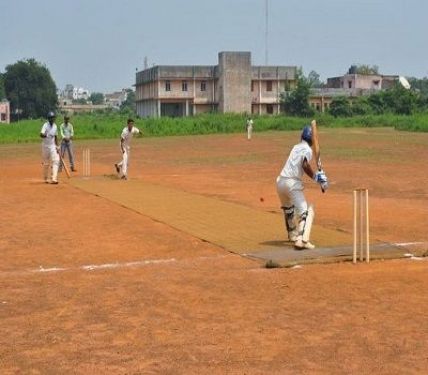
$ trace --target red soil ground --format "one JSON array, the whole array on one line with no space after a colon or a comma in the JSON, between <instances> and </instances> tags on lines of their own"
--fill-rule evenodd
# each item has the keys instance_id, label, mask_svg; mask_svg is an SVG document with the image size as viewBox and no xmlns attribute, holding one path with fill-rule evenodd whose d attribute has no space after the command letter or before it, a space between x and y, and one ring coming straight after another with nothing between
<instances>
[{"instance_id":1,"label":"red soil ground","mask_svg":"<svg viewBox=\"0 0 428 375\"><path fill-rule=\"evenodd\" d=\"M428 306L427 278L428 260L399 260L353 265L348 263L306 266L294 269L263 269L260 264L233 254L103 199L74 188L65 181L56 186L41 184L39 145L0 146L0 252L0 373L5 374L35 373L197 374L396 373L425 373L428 366L428 319L425 312ZM400 133L388 129L376 130L330 130L321 132L322 155L326 171L332 181L331 189L322 196L316 185L307 180L307 197L315 203L317 224L346 231L351 231L351 195L354 187L362 186L370 188L372 237L380 240L399 242L427 241L428 195L427 170L422 161L428 160L428 135ZM298 133L262 133L248 143L243 135L228 135L134 140L130 176L264 210L278 210L274 181ZM117 141L87 142L76 142L78 158L82 147L91 147L94 174L113 174L112 165L119 156ZM86 270L83 265L117 264L109 268ZM42 272L55 267L64 269L54 272ZM148 261L132 265L125 262Z\"/></svg>"}]
</instances>

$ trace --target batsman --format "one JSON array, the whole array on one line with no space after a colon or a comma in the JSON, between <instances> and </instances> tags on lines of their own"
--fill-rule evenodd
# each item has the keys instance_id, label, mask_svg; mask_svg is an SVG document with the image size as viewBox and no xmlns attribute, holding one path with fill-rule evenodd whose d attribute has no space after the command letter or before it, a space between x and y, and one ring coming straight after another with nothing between
<instances>
[{"instance_id":1,"label":"batsman","mask_svg":"<svg viewBox=\"0 0 428 375\"><path fill-rule=\"evenodd\" d=\"M277 191L281 204L281 208L284 214L285 223L289 241L294 242L294 247L299 250L310 249L316 248L310 241L310 236L314 214L313 205L307 203L303 192L304 188L302 179L304 174L308 175L311 179L320 184L322 192L325 192L328 187L328 180L326 175L322 169L319 146L316 121L312 120L311 125L304 126L301 136L300 142L293 147L287 160L277 179ZM317 168L313 169L310 163L315 153Z\"/></svg>"}]
</instances>

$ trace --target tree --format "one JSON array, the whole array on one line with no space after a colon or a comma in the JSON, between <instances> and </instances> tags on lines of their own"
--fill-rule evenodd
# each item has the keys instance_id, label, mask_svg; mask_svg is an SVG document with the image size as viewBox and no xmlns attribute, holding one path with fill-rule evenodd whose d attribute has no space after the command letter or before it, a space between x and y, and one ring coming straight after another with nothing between
<instances>
[{"instance_id":1,"label":"tree","mask_svg":"<svg viewBox=\"0 0 428 375\"><path fill-rule=\"evenodd\" d=\"M385 102L386 111L398 114L404 115L408 115L412 114L415 110L417 106L418 102L418 94L411 90L406 89L397 83L392 89L382 92L383 98L384 104Z\"/></svg>"},{"instance_id":2,"label":"tree","mask_svg":"<svg viewBox=\"0 0 428 375\"><path fill-rule=\"evenodd\" d=\"M73 104L84 105L88 104L86 99L82 98L78 98L80 99L73 99L72 102Z\"/></svg>"},{"instance_id":3,"label":"tree","mask_svg":"<svg viewBox=\"0 0 428 375\"><path fill-rule=\"evenodd\" d=\"M92 104L96 105L100 104L104 104L104 95L103 93L95 92L91 94L89 99L92 103Z\"/></svg>"},{"instance_id":4,"label":"tree","mask_svg":"<svg viewBox=\"0 0 428 375\"><path fill-rule=\"evenodd\" d=\"M4 81L3 74L0 73L0 101L6 97L5 91L4 88Z\"/></svg>"},{"instance_id":5,"label":"tree","mask_svg":"<svg viewBox=\"0 0 428 375\"><path fill-rule=\"evenodd\" d=\"M370 104L368 100L368 96L360 96L362 97L357 97L352 103L351 109L352 111L352 115L366 115L372 112L372 110Z\"/></svg>"},{"instance_id":6,"label":"tree","mask_svg":"<svg viewBox=\"0 0 428 375\"><path fill-rule=\"evenodd\" d=\"M428 77L424 77L420 79L413 77L409 77L408 80L411 86L411 88L416 90L419 91L422 95L427 96L428 96Z\"/></svg>"},{"instance_id":7,"label":"tree","mask_svg":"<svg viewBox=\"0 0 428 375\"><path fill-rule=\"evenodd\" d=\"M57 103L57 91L56 86L47 67L38 62L34 59L28 59L26 60L21 60L13 64L6 66L6 71L4 74L4 86L6 95L10 102L12 115L19 112L21 118L30 118L45 117L48 111L56 109Z\"/></svg>"},{"instance_id":8,"label":"tree","mask_svg":"<svg viewBox=\"0 0 428 375\"><path fill-rule=\"evenodd\" d=\"M309 84L311 88L321 88L325 86L323 82L320 80L320 76L317 72L312 70L308 75L307 79Z\"/></svg>"},{"instance_id":9,"label":"tree","mask_svg":"<svg viewBox=\"0 0 428 375\"><path fill-rule=\"evenodd\" d=\"M350 103L347 97L343 96L339 96L339 97L334 98L331 103L329 109L330 114L334 116L335 117L347 117L352 116L352 111Z\"/></svg>"},{"instance_id":10,"label":"tree","mask_svg":"<svg viewBox=\"0 0 428 375\"><path fill-rule=\"evenodd\" d=\"M123 111L135 112L135 92L131 89L126 89L127 95L127 97L125 101L121 103L120 110Z\"/></svg>"},{"instance_id":11,"label":"tree","mask_svg":"<svg viewBox=\"0 0 428 375\"><path fill-rule=\"evenodd\" d=\"M281 94L281 102L283 111L290 115L295 116L311 117L314 113L313 109L310 107L309 102L310 89L311 87L309 82L307 78L305 78L301 70L298 70L297 75L297 88L290 92L286 92Z\"/></svg>"},{"instance_id":12,"label":"tree","mask_svg":"<svg viewBox=\"0 0 428 375\"><path fill-rule=\"evenodd\" d=\"M370 75L374 74L375 75L379 74L379 68L376 64L371 66L366 64L360 64L358 65L353 65L349 68L348 73L349 74L353 74Z\"/></svg>"}]
</instances>

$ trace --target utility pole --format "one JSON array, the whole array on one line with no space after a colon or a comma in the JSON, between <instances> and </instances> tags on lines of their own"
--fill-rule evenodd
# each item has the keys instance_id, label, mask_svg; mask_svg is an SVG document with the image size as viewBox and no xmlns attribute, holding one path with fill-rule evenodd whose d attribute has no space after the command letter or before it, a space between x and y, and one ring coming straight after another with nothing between
<instances>
[{"instance_id":1,"label":"utility pole","mask_svg":"<svg viewBox=\"0 0 428 375\"><path fill-rule=\"evenodd\" d=\"M269 15L269 10L268 8L269 4L269 0L265 0L265 65L268 65L268 39Z\"/></svg>"}]
</instances>

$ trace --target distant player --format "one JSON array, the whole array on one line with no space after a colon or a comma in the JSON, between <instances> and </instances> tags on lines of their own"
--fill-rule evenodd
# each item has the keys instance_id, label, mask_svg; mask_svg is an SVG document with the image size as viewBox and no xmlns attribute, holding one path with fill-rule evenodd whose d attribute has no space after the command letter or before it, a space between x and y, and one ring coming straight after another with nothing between
<instances>
[{"instance_id":1,"label":"distant player","mask_svg":"<svg viewBox=\"0 0 428 375\"><path fill-rule=\"evenodd\" d=\"M314 172L310 164L313 153L311 148L312 142L312 130L310 125L304 127L301 136L301 142L294 146L285 165L277 179L277 192L281 203L281 207L284 213L285 223L289 240L293 242L296 249L312 249L316 247L309 242L314 213L313 206L308 204L303 193L304 188L302 180L304 172L325 190L328 188L328 180L323 170Z\"/></svg>"},{"instance_id":2,"label":"distant player","mask_svg":"<svg viewBox=\"0 0 428 375\"><path fill-rule=\"evenodd\" d=\"M71 169L72 171L76 172L74 161L73 142L72 142L74 135L74 130L73 126L69 121L69 116L64 116L64 122L60 126L60 132L62 140L61 141L61 156L64 158L66 150L68 155ZM60 162L59 171L62 171L62 166Z\"/></svg>"},{"instance_id":3,"label":"distant player","mask_svg":"<svg viewBox=\"0 0 428 375\"><path fill-rule=\"evenodd\" d=\"M42 144L43 173L45 183L58 184L57 176L58 172L58 168L60 160L59 155L59 151L57 133L57 126L55 123L55 115L53 112L49 112L47 116L48 121L43 125L39 136L43 139ZM49 182L49 170L51 170L51 178Z\"/></svg>"},{"instance_id":4,"label":"distant player","mask_svg":"<svg viewBox=\"0 0 428 375\"><path fill-rule=\"evenodd\" d=\"M115 164L116 170L121 179L127 180L130 155L130 142L134 134L138 134L142 135L142 132L138 128L134 126L134 119L127 119L127 126L123 130L121 136L120 145L122 153L122 161Z\"/></svg>"},{"instance_id":5,"label":"distant player","mask_svg":"<svg viewBox=\"0 0 428 375\"><path fill-rule=\"evenodd\" d=\"M251 140L253 128L253 122L252 118L248 118L246 122L247 138L249 140Z\"/></svg>"}]
</instances>

